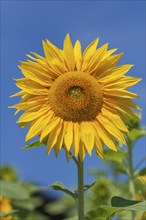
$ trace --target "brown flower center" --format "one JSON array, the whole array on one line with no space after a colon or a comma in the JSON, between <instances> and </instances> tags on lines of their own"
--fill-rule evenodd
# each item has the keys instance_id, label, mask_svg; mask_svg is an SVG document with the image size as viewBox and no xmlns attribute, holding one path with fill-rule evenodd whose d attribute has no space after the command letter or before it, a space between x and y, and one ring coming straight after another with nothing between
<instances>
[{"instance_id":1,"label":"brown flower center","mask_svg":"<svg viewBox=\"0 0 146 220\"><path fill-rule=\"evenodd\" d=\"M76 72L71 72L65 73L60 76L53 82L49 92L49 99L50 105L55 114L59 116L63 119L69 121L87 121L95 119L95 118L101 110L103 97L101 90L100 92L100 87L96 79L88 74L83 72L75 71Z\"/></svg>"}]
</instances>

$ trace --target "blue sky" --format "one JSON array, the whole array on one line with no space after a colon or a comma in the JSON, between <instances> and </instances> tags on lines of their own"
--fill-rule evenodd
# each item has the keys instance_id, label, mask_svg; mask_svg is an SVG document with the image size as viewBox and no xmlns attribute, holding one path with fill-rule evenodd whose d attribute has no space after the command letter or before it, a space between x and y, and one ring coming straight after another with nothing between
<instances>
[{"instance_id":1,"label":"blue sky","mask_svg":"<svg viewBox=\"0 0 146 220\"><path fill-rule=\"evenodd\" d=\"M7 107L18 102L18 98L9 99L9 96L18 91L12 78L22 78L21 73L17 66L19 65L19 60L26 60L25 54L34 51L43 55L42 44L42 40L47 38L59 47L62 47L63 40L66 34L69 33L73 42L78 39L82 42L83 48L98 36L100 39L100 45L109 41L109 48L119 47L118 52L124 52L124 55L119 64L131 63L136 65L131 71L130 75L141 77L143 80L137 85L132 88L132 91L138 93L142 98L136 101L143 109L142 125L145 125L144 113L145 101L145 18L144 20L145 10L144 1L2 1L1 16L1 55L1 93L1 114L2 118L1 141L2 163L13 165L19 172L22 180L31 180L46 185L59 180L63 182L68 186L75 186L77 181L76 174L76 167L71 160L68 164L65 160L64 152L62 151L56 160L53 150L49 158L46 154L44 147L37 149L22 152L21 147L26 146L24 141L27 129L20 129L16 123L18 116L14 116L14 110ZM90 168L95 168L102 169L104 166L101 159L94 155L91 157L87 156L85 162L85 171ZM143 157L144 151L145 140L141 139L135 146L134 162L136 163ZM90 182L92 178L86 172L85 177L86 184Z\"/></svg>"}]
</instances>

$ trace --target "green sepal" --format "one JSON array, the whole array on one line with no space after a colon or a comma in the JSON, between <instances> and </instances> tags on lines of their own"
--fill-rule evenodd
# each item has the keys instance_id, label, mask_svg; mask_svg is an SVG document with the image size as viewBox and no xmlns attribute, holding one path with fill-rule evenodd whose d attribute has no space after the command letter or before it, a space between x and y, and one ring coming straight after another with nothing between
<instances>
[{"instance_id":1,"label":"green sepal","mask_svg":"<svg viewBox=\"0 0 146 220\"><path fill-rule=\"evenodd\" d=\"M140 138L144 136L146 136L146 128L144 127L140 127L142 128L134 128L129 132L127 136L128 136L129 140L132 142L134 142Z\"/></svg>"},{"instance_id":2,"label":"green sepal","mask_svg":"<svg viewBox=\"0 0 146 220\"><path fill-rule=\"evenodd\" d=\"M22 148L22 150L26 150L39 147L44 146L45 146L45 143L43 142L40 143L40 141L36 141L32 143L27 145L26 146Z\"/></svg>"},{"instance_id":3,"label":"green sepal","mask_svg":"<svg viewBox=\"0 0 146 220\"><path fill-rule=\"evenodd\" d=\"M59 182L56 182L52 184L49 186L55 190L58 190L63 192L67 194L73 198L74 199L75 199L75 195L74 192L71 191L66 188L63 183Z\"/></svg>"}]
</instances>

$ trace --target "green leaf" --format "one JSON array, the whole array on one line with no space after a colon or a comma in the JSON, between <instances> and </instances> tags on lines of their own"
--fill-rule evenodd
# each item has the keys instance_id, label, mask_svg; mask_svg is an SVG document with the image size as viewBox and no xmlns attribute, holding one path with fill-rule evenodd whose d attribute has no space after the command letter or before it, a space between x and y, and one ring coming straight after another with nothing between
<instances>
[{"instance_id":1,"label":"green leaf","mask_svg":"<svg viewBox=\"0 0 146 220\"><path fill-rule=\"evenodd\" d=\"M143 212L145 211L145 207L146 205L145 201L141 202L139 201L129 200L119 197L116 196L112 198L111 203L112 206L106 205L102 205L99 207L105 210L106 210L106 220L111 219L111 217L115 215L120 212L125 210L130 211L134 210L135 211L139 211Z\"/></svg>"},{"instance_id":2,"label":"green leaf","mask_svg":"<svg viewBox=\"0 0 146 220\"><path fill-rule=\"evenodd\" d=\"M87 212L85 216L85 220L102 220L100 219L105 220L107 219L106 216L106 210L105 210L102 208L96 208L98 209L89 210L91 211Z\"/></svg>"},{"instance_id":3,"label":"green leaf","mask_svg":"<svg viewBox=\"0 0 146 220\"><path fill-rule=\"evenodd\" d=\"M40 143L40 141L36 141L32 143L27 145L26 146L22 148L22 150L26 150L39 147L43 146L46 144L44 142Z\"/></svg>"},{"instance_id":4,"label":"green leaf","mask_svg":"<svg viewBox=\"0 0 146 220\"><path fill-rule=\"evenodd\" d=\"M15 215L18 211L19 213L19 210L12 210L9 212L5 213L0 211L0 217L6 217L11 215Z\"/></svg>"},{"instance_id":5,"label":"green leaf","mask_svg":"<svg viewBox=\"0 0 146 220\"><path fill-rule=\"evenodd\" d=\"M144 213L146 205L146 201L141 202L141 201L132 200L128 200L124 198L116 196L112 198L111 201L111 205L114 207L118 207L123 208L127 210L130 210L143 211Z\"/></svg>"},{"instance_id":6,"label":"green leaf","mask_svg":"<svg viewBox=\"0 0 146 220\"><path fill-rule=\"evenodd\" d=\"M21 209L25 209L31 211L33 211L35 208L35 204L33 203L33 199L32 201L30 200L15 200L14 202L13 200L13 205L18 208Z\"/></svg>"},{"instance_id":7,"label":"green leaf","mask_svg":"<svg viewBox=\"0 0 146 220\"><path fill-rule=\"evenodd\" d=\"M21 219L30 220L52 220L52 218L48 216L42 214L38 212L30 212L29 215L28 214L26 218L20 218L22 219L19 218L15 220L23 220Z\"/></svg>"},{"instance_id":8,"label":"green leaf","mask_svg":"<svg viewBox=\"0 0 146 220\"><path fill-rule=\"evenodd\" d=\"M74 199L75 199L75 194L71 191L66 188L63 183L59 182L56 182L54 183L49 186L55 190L58 190L63 192L69 195Z\"/></svg>"},{"instance_id":9,"label":"green leaf","mask_svg":"<svg viewBox=\"0 0 146 220\"><path fill-rule=\"evenodd\" d=\"M113 216L117 214L122 211L124 211L124 209L122 208L113 207L108 205L101 205L100 207L106 211L105 214L106 220L108 220Z\"/></svg>"},{"instance_id":10,"label":"green leaf","mask_svg":"<svg viewBox=\"0 0 146 220\"><path fill-rule=\"evenodd\" d=\"M89 185L84 185L84 191L86 191L90 189L94 184L95 186L96 181L95 181Z\"/></svg>"},{"instance_id":11,"label":"green leaf","mask_svg":"<svg viewBox=\"0 0 146 220\"><path fill-rule=\"evenodd\" d=\"M132 143L133 142L134 142L140 138L144 136L146 136L146 131L145 127L140 127L142 128L134 128L128 133L128 137Z\"/></svg>"},{"instance_id":12,"label":"green leaf","mask_svg":"<svg viewBox=\"0 0 146 220\"><path fill-rule=\"evenodd\" d=\"M115 152L111 150L108 149L108 150L103 151L105 152L105 156L106 160L110 160L115 161L119 163L123 163L122 162L124 158L127 154L127 151L121 151Z\"/></svg>"},{"instance_id":13,"label":"green leaf","mask_svg":"<svg viewBox=\"0 0 146 220\"><path fill-rule=\"evenodd\" d=\"M146 168L143 168L139 173L139 174L137 175L142 176L146 175Z\"/></svg>"},{"instance_id":14,"label":"green leaf","mask_svg":"<svg viewBox=\"0 0 146 220\"><path fill-rule=\"evenodd\" d=\"M1 190L1 194L3 197L15 199L29 199L30 197L28 191L23 187L21 183L15 182L9 182L2 180L0 180Z\"/></svg>"},{"instance_id":15,"label":"green leaf","mask_svg":"<svg viewBox=\"0 0 146 220\"><path fill-rule=\"evenodd\" d=\"M48 191L48 189L44 187L39 187L33 184L34 183L27 182L23 182L22 185L29 193L29 194L33 194L38 192L47 191Z\"/></svg>"},{"instance_id":16,"label":"green leaf","mask_svg":"<svg viewBox=\"0 0 146 220\"><path fill-rule=\"evenodd\" d=\"M84 185L84 192L90 189L96 182L95 180L92 184L88 185ZM78 195L78 190L75 190L74 193L74 194L77 199Z\"/></svg>"}]
</instances>

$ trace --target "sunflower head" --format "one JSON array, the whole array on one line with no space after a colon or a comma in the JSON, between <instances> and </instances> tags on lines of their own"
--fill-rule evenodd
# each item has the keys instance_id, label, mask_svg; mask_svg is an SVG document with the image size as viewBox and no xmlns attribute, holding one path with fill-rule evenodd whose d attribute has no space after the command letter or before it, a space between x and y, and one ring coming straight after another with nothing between
<instances>
[{"instance_id":1,"label":"sunflower head","mask_svg":"<svg viewBox=\"0 0 146 220\"><path fill-rule=\"evenodd\" d=\"M64 40L63 49L58 48L48 40L43 41L44 57L33 52L32 55L26 55L31 59L21 63L19 67L24 77L16 80L16 85L22 90L13 96L21 96L21 101L17 104L13 106L19 112L20 110L25 111L18 120L21 127L29 125L29 129L26 138L26 142L38 135L41 143L45 138L47 147L48 155L53 147L57 156L59 152L63 147L68 155L71 153L83 160L87 152L91 155L93 147L100 157L104 158L104 145L116 151L115 138L124 144L126 144L123 134L128 132L127 128L124 123L125 119L124 115L126 114L132 118L136 117L132 110L133 108L140 109L130 98L138 98L137 94L127 91L126 88L132 86L142 79L125 75L133 65L128 64L119 66L117 64L123 54L113 54L117 49L108 50L108 43L98 48L98 39L96 39L88 45L86 49L82 52L80 41L77 40L73 47L69 34L67 34Z\"/></svg>"}]
</instances>

